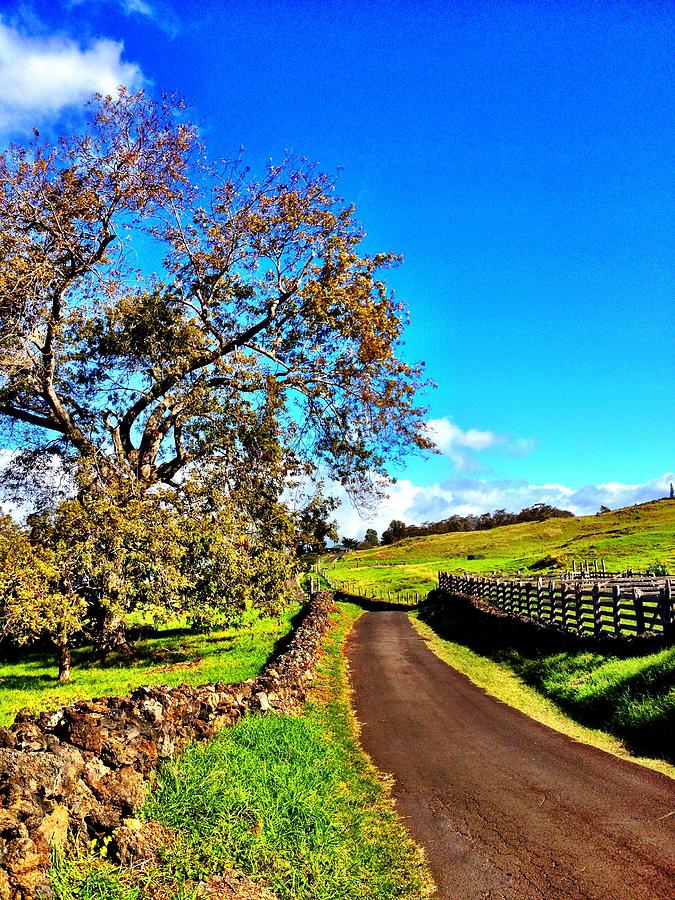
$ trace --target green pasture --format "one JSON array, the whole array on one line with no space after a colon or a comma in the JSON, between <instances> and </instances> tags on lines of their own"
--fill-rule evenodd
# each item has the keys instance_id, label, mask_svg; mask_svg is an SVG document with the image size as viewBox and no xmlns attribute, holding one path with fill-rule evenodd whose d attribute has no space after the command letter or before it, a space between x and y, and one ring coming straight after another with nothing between
<instances>
[{"instance_id":1,"label":"green pasture","mask_svg":"<svg viewBox=\"0 0 675 900\"><path fill-rule=\"evenodd\" d=\"M675 572L675 501L657 501L593 516L553 519L544 522L510 525L484 531L464 532L405 539L394 544L361 551L351 551L326 564L327 574L334 586L349 585L383 594L387 591L414 591L425 593L436 586L438 570L489 575L493 570L505 574L537 572L540 568L571 568L573 562L604 560L608 571L643 571L657 563L665 565L670 572ZM482 558L469 560L469 555Z\"/></svg>"},{"instance_id":2,"label":"green pasture","mask_svg":"<svg viewBox=\"0 0 675 900\"><path fill-rule=\"evenodd\" d=\"M273 891L278 900L417 900L430 895L433 888L420 851L397 818L388 788L359 747L356 727L349 706L346 667L341 650L344 637L362 610L342 602L333 617L334 627L324 643L324 652L311 699L300 716L269 715L249 718L224 731L213 742L192 745L181 757L160 769L156 790L149 797L142 815L171 828L173 837L160 866L149 870L126 869L110 863L98 848L56 861L51 877L57 900L149 900L156 897L190 900L203 896L208 877L235 870Z\"/></svg>"},{"instance_id":3,"label":"green pasture","mask_svg":"<svg viewBox=\"0 0 675 900\"><path fill-rule=\"evenodd\" d=\"M110 654L103 660L94 655L90 646L73 650L73 668L70 682L62 686L58 680L58 669L51 654L28 652L9 661L0 661L0 724L8 725L20 709L26 708L34 713L57 708L81 699L113 695L123 695L142 685L158 685L201 684L211 682L235 682L256 676L270 655L277 641L290 630L292 617L300 608L296 604L279 618L258 618L243 626L200 634L183 627L159 630L152 636L133 642L130 655Z\"/></svg>"}]
</instances>

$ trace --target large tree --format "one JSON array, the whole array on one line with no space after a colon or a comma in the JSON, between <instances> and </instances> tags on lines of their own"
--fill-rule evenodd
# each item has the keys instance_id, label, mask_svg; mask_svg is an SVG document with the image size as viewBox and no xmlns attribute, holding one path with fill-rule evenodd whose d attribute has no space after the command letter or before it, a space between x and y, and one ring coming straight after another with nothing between
<instances>
[{"instance_id":1,"label":"large tree","mask_svg":"<svg viewBox=\"0 0 675 900\"><path fill-rule=\"evenodd\" d=\"M138 497L158 483L177 484L187 466L217 460L224 484L230 489L282 453L286 470L301 473L317 468L362 498L397 456L429 445L415 396L422 370L397 356L405 314L382 281L382 270L397 261L390 253L366 254L359 248L363 235L352 209L336 196L333 180L305 161L287 158L255 180L239 161L208 164L181 104L168 97L161 102L121 90L118 97L97 97L84 130L50 145L37 136L29 146L10 148L0 159L0 418L5 445L23 449L14 466L38 467L49 453L78 468L81 489L123 491Z\"/></svg>"}]
</instances>

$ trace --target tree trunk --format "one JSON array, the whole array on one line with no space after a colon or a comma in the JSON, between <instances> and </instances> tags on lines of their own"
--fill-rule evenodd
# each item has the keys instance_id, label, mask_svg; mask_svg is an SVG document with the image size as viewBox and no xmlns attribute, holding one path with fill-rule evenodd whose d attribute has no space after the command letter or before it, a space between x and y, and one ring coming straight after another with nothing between
<instances>
[{"instance_id":1,"label":"tree trunk","mask_svg":"<svg viewBox=\"0 0 675 900\"><path fill-rule=\"evenodd\" d=\"M71 651L69 643L65 642L59 646L59 681L61 684L65 684L69 681L71 672Z\"/></svg>"},{"instance_id":2,"label":"tree trunk","mask_svg":"<svg viewBox=\"0 0 675 900\"><path fill-rule=\"evenodd\" d=\"M104 655L115 650L125 655L131 654L131 649L128 642L126 632L126 626L122 618L109 610L105 610L102 620L97 642L100 652Z\"/></svg>"}]
</instances>

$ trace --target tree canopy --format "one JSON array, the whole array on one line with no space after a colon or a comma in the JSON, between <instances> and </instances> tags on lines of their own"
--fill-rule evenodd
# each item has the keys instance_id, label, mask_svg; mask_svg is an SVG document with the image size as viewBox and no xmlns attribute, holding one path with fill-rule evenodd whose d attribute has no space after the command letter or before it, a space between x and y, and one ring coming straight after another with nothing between
<instances>
[{"instance_id":1,"label":"tree canopy","mask_svg":"<svg viewBox=\"0 0 675 900\"><path fill-rule=\"evenodd\" d=\"M166 620L179 612L201 626L234 618L248 607L277 613L293 596L297 554L320 551L336 533L330 518L337 502L321 493L321 479L334 479L364 506L378 495L390 463L411 451L430 447L415 394L423 382L422 367L402 361L399 350L406 312L386 287L381 273L398 261L392 253L365 254L354 210L337 196L334 180L305 159L288 156L255 178L241 160L210 162L181 101L120 90L116 97L95 97L83 130L49 144L36 131L28 146L11 146L0 158L0 446L6 451L1 480L7 495L35 508L24 527L0 520L0 619L4 634L24 642L46 637L59 649L62 678L68 678L72 638L91 639L102 649L125 643L124 628L134 610ZM306 500L293 512L284 501L291 490Z\"/></svg>"},{"instance_id":2,"label":"tree canopy","mask_svg":"<svg viewBox=\"0 0 675 900\"><path fill-rule=\"evenodd\" d=\"M405 312L386 287L381 272L398 261L391 253L364 254L360 249L363 233L351 208L336 195L334 180L303 159L286 158L255 179L240 160L209 163L181 103L170 96L160 102L122 89L116 97L97 97L85 129L50 146L37 136L28 147L13 147L0 157L0 419L5 445L20 448L13 466L44 466L45 453L76 466L88 489L119 487L136 496L159 484L175 485L189 468L203 462L216 463L223 482L234 491L252 470L282 461L285 476L320 471L342 483L356 499L369 497L390 463L415 448L429 448L415 394L422 382L422 369L398 356Z\"/></svg>"}]
</instances>

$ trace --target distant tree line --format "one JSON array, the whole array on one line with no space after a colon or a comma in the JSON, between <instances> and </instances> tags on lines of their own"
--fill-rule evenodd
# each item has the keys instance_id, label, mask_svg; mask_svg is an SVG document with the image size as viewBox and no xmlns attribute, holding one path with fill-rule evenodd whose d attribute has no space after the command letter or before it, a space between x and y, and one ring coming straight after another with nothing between
<instances>
[{"instance_id":1,"label":"distant tree line","mask_svg":"<svg viewBox=\"0 0 675 900\"><path fill-rule=\"evenodd\" d=\"M341 542L344 549L366 549L381 544L386 545L394 543L404 538L461 532L487 530L505 525L546 520L552 518L574 517L573 512L543 503L537 503L516 513L500 509L493 512L466 516L454 515L437 522L427 522L420 525L408 524L395 518L383 532L380 541L375 530L371 528L367 530L363 541L359 543L356 539L345 537Z\"/></svg>"},{"instance_id":2,"label":"distant tree line","mask_svg":"<svg viewBox=\"0 0 675 900\"><path fill-rule=\"evenodd\" d=\"M491 513L487 512L479 515L454 515L437 522L427 522L420 525L407 525L399 520L393 520L382 534L381 540L382 544L390 544L407 537L414 537L452 533L487 530L502 526L528 522L543 521L552 518L574 517L572 512L543 503L537 503L516 513L502 509L498 509Z\"/></svg>"}]
</instances>

